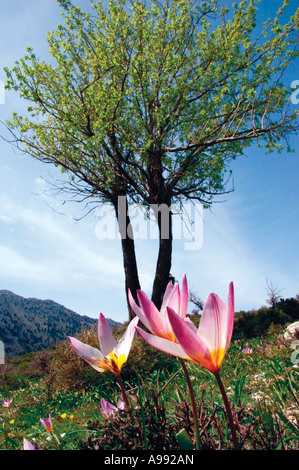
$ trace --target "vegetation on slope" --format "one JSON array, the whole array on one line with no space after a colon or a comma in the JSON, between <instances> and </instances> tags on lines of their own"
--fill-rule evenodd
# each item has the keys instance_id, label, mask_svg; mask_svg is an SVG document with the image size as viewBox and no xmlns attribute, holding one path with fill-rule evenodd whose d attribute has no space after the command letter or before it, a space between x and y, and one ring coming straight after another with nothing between
<instances>
[{"instance_id":1,"label":"vegetation on slope","mask_svg":"<svg viewBox=\"0 0 299 470\"><path fill-rule=\"evenodd\" d=\"M23 437L32 442L36 442L41 449L98 449L103 450L122 449L179 450L178 432L183 429L194 439L194 430L191 406L184 375L177 359L152 349L136 336L127 362L124 366L122 376L132 404L133 423L126 411L117 411L108 419L103 418L99 410L102 398L116 406L121 395L114 377L109 371L100 375L75 355L67 341L36 354L27 355L9 362L1 369L0 399L14 398L9 408L2 407L0 417L0 449L23 449ZM234 336L221 369L221 375L232 406L241 449L265 450L282 449L299 449L299 421L297 388L299 369L292 359L292 345L282 337L288 322L282 323L287 314L287 320L298 321L297 306L292 300L280 303L276 310L262 309L247 316L251 330L258 334L247 337L240 335L240 325L247 315L236 313L236 326ZM192 363L186 363L196 396L200 428L201 449L231 449L225 411L214 376L206 370ZM96 329L85 329L77 337L88 344L98 347ZM53 434L49 434L41 425L40 418L47 418L51 413L53 421ZM124 332L125 326L114 329L114 335L119 338ZM289 308L288 314L282 310L283 305ZM196 324L199 317L195 315L193 319Z\"/></svg>"}]
</instances>

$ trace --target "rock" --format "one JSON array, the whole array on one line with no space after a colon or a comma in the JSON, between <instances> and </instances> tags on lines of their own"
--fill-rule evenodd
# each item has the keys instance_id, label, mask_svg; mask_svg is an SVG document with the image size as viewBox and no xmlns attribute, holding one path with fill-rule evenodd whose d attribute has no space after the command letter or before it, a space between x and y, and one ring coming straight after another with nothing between
<instances>
[{"instance_id":1,"label":"rock","mask_svg":"<svg viewBox=\"0 0 299 470\"><path fill-rule=\"evenodd\" d=\"M288 326L284 334L284 339L287 340L294 340L299 339L299 321L296 321Z\"/></svg>"}]
</instances>

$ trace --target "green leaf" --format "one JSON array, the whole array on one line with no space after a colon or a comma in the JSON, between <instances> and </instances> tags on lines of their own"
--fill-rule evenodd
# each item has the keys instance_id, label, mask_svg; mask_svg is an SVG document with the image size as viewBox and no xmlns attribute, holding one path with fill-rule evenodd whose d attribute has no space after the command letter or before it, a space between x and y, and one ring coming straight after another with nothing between
<instances>
[{"instance_id":1,"label":"green leaf","mask_svg":"<svg viewBox=\"0 0 299 470\"><path fill-rule=\"evenodd\" d=\"M278 414L280 418L293 433L298 437L299 437L299 430L285 417L282 413L278 413Z\"/></svg>"},{"instance_id":2,"label":"green leaf","mask_svg":"<svg viewBox=\"0 0 299 470\"><path fill-rule=\"evenodd\" d=\"M176 435L177 440L182 450L194 450L194 445L186 430L185 429L181 429Z\"/></svg>"}]
</instances>

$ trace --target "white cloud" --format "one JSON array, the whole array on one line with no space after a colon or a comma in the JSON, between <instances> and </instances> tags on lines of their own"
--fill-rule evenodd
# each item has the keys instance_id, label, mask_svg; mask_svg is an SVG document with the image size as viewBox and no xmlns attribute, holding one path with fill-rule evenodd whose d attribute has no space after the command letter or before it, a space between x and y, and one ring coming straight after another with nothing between
<instances>
[{"instance_id":1,"label":"white cloud","mask_svg":"<svg viewBox=\"0 0 299 470\"><path fill-rule=\"evenodd\" d=\"M19 201L15 203L11 197L1 195L0 199L1 209L1 219L9 219L14 230L13 234L2 229L0 252L0 273L2 287L8 279L17 279L33 283L34 287L49 285L49 293L54 289L62 291L78 290L91 292L93 288L98 289L101 284L105 290L113 287L117 292L123 289L123 272L120 249L120 245L116 242L117 246L98 241L95 235L92 220L87 224L76 223L70 218L57 215L41 204L34 208L28 208Z\"/></svg>"},{"instance_id":2,"label":"white cloud","mask_svg":"<svg viewBox=\"0 0 299 470\"><path fill-rule=\"evenodd\" d=\"M7 224L9 224L13 221L12 217L11 217L4 215L0 214L0 220Z\"/></svg>"},{"instance_id":3,"label":"white cloud","mask_svg":"<svg viewBox=\"0 0 299 470\"><path fill-rule=\"evenodd\" d=\"M39 262L35 262L31 259L26 258L25 256L8 246L0 245L0 257L1 261L0 268L0 276L7 279L11 278L14 279L25 279L28 281L36 281L37 279L41 282L48 282L48 281L52 274L48 267L44 264Z\"/></svg>"}]
</instances>

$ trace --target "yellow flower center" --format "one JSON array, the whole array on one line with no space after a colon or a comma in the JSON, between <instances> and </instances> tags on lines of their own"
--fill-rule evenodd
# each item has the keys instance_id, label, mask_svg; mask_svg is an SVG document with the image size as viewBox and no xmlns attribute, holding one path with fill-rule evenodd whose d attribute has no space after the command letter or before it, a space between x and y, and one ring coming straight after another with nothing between
<instances>
[{"instance_id":1,"label":"yellow flower center","mask_svg":"<svg viewBox=\"0 0 299 470\"><path fill-rule=\"evenodd\" d=\"M158 337L166 339L172 342L177 343L176 339L172 331L166 331L166 332L163 330L159 330L156 334Z\"/></svg>"},{"instance_id":2,"label":"yellow flower center","mask_svg":"<svg viewBox=\"0 0 299 470\"><path fill-rule=\"evenodd\" d=\"M214 365L218 368L220 368L221 365L225 355L225 351L226 352L224 348L220 348L216 350L213 350L210 352L211 356L211 360Z\"/></svg>"},{"instance_id":3,"label":"yellow flower center","mask_svg":"<svg viewBox=\"0 0 299 470\"><path fill-rule=\"evenodd\" d=\"M218 348L220 349L210 351L210 352L205 355L203 355L197 354L195 357L189 358L191 361L199 363L202 366L207 369L211 372L214 373L219 371L223 360L225 355L226 350L223 348Z\"/></svg>"},{"instance_id":4,"label":"yellow flower center","mask_svg":"<svg viewBox=\"0 0 299 470\"><path fill-rule=\"evenodd\" d=\"M110 370L113 374L118 375L120 374L121 368L124 363L126 360L126 356L123 352L119 357L113 352L111 352L108 356L108 357L102 360L99 366L103 369Z\"/></svg>"}]
</instances>

